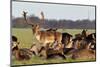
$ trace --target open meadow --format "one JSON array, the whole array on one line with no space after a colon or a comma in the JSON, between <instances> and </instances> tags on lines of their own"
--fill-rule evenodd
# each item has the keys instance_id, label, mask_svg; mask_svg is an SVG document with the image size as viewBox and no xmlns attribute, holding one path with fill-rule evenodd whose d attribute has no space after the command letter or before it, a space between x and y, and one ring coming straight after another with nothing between
<instances>
[{"instance_id":1,"label":"open meadow","mask_svg":"<svg viewBox=\"0 0 100 67\"><path fill-rule=\"evenodd\" d=\"M78 59L74 60L70 58L66 58L66 60L60 59L62 58L56 59L46 59L48 60L44 59L40 58L41 57L33 56L30 60L24 61L26 60L20 61L16 60L12 55L12 65L21 65L34 64L42 64L55 63L63 63L67 62L65 63L70 62L75 62L79 61L77 62L82 61L95 61L95 59ZM18 39L18 40L20 43L19 47L22 48L30 48L33 42L34 43L38 43L38 42L35 37L32 33L32 30L29 28L12 28L12 32L11 30L12 35L16 36ZM73 36L78 33L81 33L82 29L60 29L56 31L62 32L66 32L72 34ZM88 32L91 33L95 32L95 30L90 30L89 28Z\"/></svg>"}]
</instances>

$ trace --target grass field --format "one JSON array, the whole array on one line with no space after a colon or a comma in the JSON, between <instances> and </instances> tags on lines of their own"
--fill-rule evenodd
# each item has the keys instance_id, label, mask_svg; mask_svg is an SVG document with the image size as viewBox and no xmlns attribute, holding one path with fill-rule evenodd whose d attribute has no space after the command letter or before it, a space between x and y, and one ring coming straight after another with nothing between
<instances>
[{"instance_id":1,"label":"grass field","mask_svg":"<svg viewBox=\"0 0 100 67\"><path fill-rule=\"evenodd\" d=\"M32 33L31 29L27 29L23 28L24 29L20 28L13 28L12 31L12 35L16 36L18 39L18 40L20 43L19 47L22 48L30 48L32 44L33 43L38 43L38 42L35 37L36 36L32 35ZM93 61L96 59L81 59L73 60L69 58L65 59L67 60L60 59L62 58L56 59L51 59L45 60L39 57L35 56L33 56L30 60L26 61L25 60L21 61L16 60L13 56L12 59L12 65L21 65L34 64L42 64L53 63L57 63L70 62L83 61ZM66 32L69 33L73 35L81 32L83 30L81 29L63 29L65 30L60 29L56 31L62 32ZM90 33L95 32L95 30L88 30Z\"/></svg>"}]
</instances>

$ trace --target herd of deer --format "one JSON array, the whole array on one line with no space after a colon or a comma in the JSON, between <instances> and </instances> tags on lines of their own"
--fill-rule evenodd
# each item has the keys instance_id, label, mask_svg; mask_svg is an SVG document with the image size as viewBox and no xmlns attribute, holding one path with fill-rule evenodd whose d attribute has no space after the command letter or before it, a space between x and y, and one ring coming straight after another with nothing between
<instances>
[{"instance_id":1,"label":"herd of deer","mask_svg":"<svg viewBox=\"0 0 100 67\"><path fill-rule=\"evenodd\" d=\"M51 57L58 56L63 57L61 58L65 59L69 56L66 55L70 54L70 58L74 59L81 58L95 58L96 44L96 33L93 33L89 34L88 35L87 30L83 30L81 33L77 34L73 37L72 35L68 33L63 33L59 32L58 33L56 29L52 29L44 30L45 31L40 30L40 26L39 24L35 24L30 22L29 23L26 17L26 15L27 13L23 11L24 14L23 15L26 23L32 26L32 30L33 34L36 38L38 40L39 44L34 44L30 47L32 48L19 48L19 41L18 43L17 38L16 36L12 36L12 53L18 61L19 60L29 60L32 56L33 55L34 55L46 58L47 59ZM42 18L40 21L41 22L45 21L44 20L44 16L43 12L41 12ZM40 48L36 46L38 45L42 46Z\"/></svg>"}]
</instances>

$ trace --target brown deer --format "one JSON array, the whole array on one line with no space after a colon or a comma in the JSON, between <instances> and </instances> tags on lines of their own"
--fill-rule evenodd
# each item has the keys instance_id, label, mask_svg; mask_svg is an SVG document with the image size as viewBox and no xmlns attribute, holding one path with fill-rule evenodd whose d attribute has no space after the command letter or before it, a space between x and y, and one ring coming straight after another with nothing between
<instances>
[{"instance_id":1,"label":"brown deer","mask_svg":"<svg viewBox=\"0 0 100 67\"><path fill-rule=\"evenodd\" d=\"M31 51L29 50L31 49L23 48L19 48L19 42L17 42L17 37L16 36L12 36L12 48L11 46L12 52L12 57L13 55L16 59L17 60L29 60L32 56L33 52Z\"/></svg>"},{"instance_id":2,"label":"brown deer","mask_svg":"<svg viewBox=\"0 0 100 67\"><path fill-rule=\"evenodd\" d=\"M56 29L49 28L51 29L47 29L46 31L50 31L55 32L57 31L57 27Z\"/></svg>"},{"instance_id":3,"label":"brown deer","mask_svg":"<svg viewBox=\"0 0 100 67\"><path fill-rule=\"evenodd\" d=\"M63 47L61 43L53 43L57 45L56 47L55 45L55 49L53 48L51 48L48 46L49 44L45 47L47 48L43 47L42 48L39 52L40 55L38 56L44 57L46 59L52 58L61 57L62 59L66 59L66 57L63 52Z\"/></svg>"},{"instance_id":4,"label":"brown deer","mask_svg":"<svg viewBox=\"0 0 100 67\"><path fill-rule=\"evenodd\" d=\"M72 54L72 59L82 59L80 60L85 59L95 59L95 51L94 50L90 50L91 44L90 42L86 47L86 48L74 51Z\"/></svg>"},{"instance_id":5,"label":"brown deer","mask_svg":"<svg viewBox=\"0 0 100 67\"><path fill-rule=\"evenodd\" d=\"M33 33L36 37L37 40L39 41L39 43L41 43L42 44L42 46L46 46L48 43L53 43L54 41L58 41L58 43L61 43L61 40L62 40L62 34L60 32L52 32L52 31L41 31L40 28L39 24L34 24L35 23L29 22L27 21L26 15L27 13L23 11L24 14L23 14L24 18L27 24L28 24L32 26L32 31L33 31ZM44 21L44 15L43 12L41 12L42 19L40 20L40 23ZM42 21L41 21L42 20Z\"/></svg>"},{"instance_id":6,"label":"brown deer","mask_svg":"<svg viewBox=\"0 0 100 67\"><path fill-rule=\"evenodd\" d=\"M96 43L95 40L96 34L94 33L92 33L88 35L86 35L86 31L84 29L82 32L82 36L74 38L73 41L74 48L77 49L73 51L72 54L72 58L75 59L92 59L90 58L95 59Z\"/></svg>"}]
</instances>

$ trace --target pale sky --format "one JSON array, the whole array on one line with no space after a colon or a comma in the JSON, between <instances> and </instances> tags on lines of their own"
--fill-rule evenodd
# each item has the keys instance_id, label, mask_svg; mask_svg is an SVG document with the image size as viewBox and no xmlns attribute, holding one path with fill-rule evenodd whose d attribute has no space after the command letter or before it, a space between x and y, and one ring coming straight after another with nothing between
<instances>
[{"instance_id":1,"label":"pale sky","mask_svg":"<svg viewBox=\"0 0 100 67\"><path fill-rule=\"evenodd\" d=\"M22 11L27 11L28 12L28 16L33 14L34 15L40 17L40 12L43 11L46 19L58 19L56 20L63 19L67 19L65 20L69 19L72 20L76 20L81 19L79 20L84 19L88 19L89 17L90 20L94 20L95 18L95 7L93 6L85 6L73 5L69 5L55 4L51 4L41 3L37 3L31 2L33 3L29 2L17 2L13 1L12 4L12 16L17 17L22 17Z\"/></svg>"}]
</instances>

